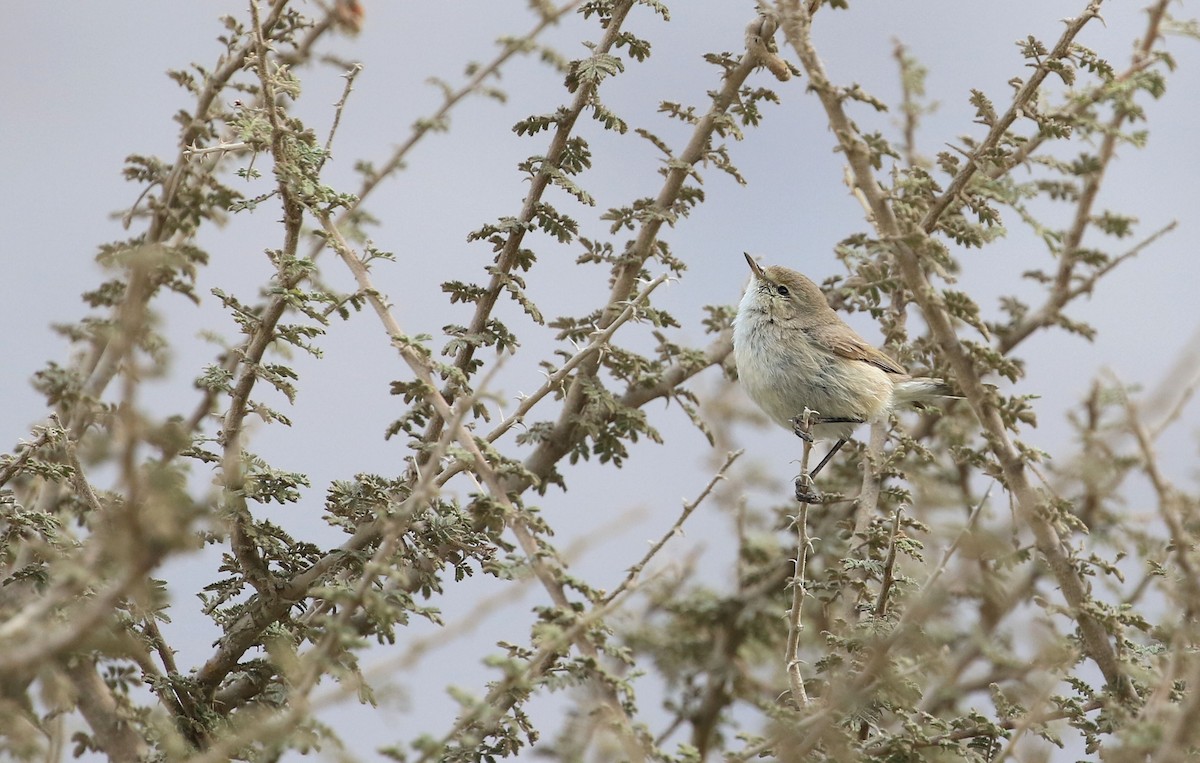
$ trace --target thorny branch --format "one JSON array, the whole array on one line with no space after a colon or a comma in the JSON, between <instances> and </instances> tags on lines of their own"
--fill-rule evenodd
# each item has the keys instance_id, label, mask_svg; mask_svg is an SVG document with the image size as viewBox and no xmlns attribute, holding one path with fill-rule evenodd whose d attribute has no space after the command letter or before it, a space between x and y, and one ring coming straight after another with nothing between
<instances>
[{"instance_id":1,"label":"thorny branch","mask_svg":"<svg viewBox=\"0 0 1200 763\"><path fill-rule=\"evenodd\" d=\"M738 450L729 453L717 472L696 498L684 504L682 512L665 534L649 548L640 560L630 567L624 580L601 600L601 604L608 605L624 594L626 590L637 584L639 578L646 566L670 540L682 532L682 526L691 515L704 501L721 481L725 480L729 470L744 451Z\"/></svg>"},{"instance_id":2,"label":"thorny branch","mask_svg":"<svg viewBox=\"0 0 1200 763\"><path fill-rule=\"evenodd\" d=\"M803 629L802 609L807 593L806 572L810 541L808 534L808 513L810 502L807 498L807 490L812 486L808 470L808 463L813 445L811 436L803 439L800 476L797 481L798 514L795 519L797 538L796 556L794 562L794 575L789 583L792 590L791 604L788 614L788 634L785 652L785 663L792 699L797 707L804 708L809 702L801 669L802 661L799 654ZM813 412L806 408L800 416L798 431L810 435Z\"/></svg>"},{"instance_id":3,"label":"thorny branch","mask_svg":"<svg viewBox=\"0 0 1200 763\"><path fill-rule=\"evenodd\" d=\"M1097 663L1110 687L1125 695L1133 691L1132 685L1124 678L1114 646L1102 624L1087 610L1088 591L1056 529L1039 510L1042 501L1027 479L1023 460L963 345L942 301L922 267L920 251L926 244L923 238L916 247L909 243L911 234L928 235L977 170L976 162L967 163L913 231L903 230L873 172L867 146L845 112L841 95L829 80L810 38L811 17L804 5L793 0L781 2L783 26L790 44L796 51L829 120L834 133L852 169L856 185L869 201L874 223L882 239L891 243L894 260L968 401L987 434L989 444L1003 471L1005 482L1017 501L1022 517L1035 533L1039 550L1052 571L1078 623L1088 655ZM1043 63L1019 91L1008 111L996 123L978 150L986 150L998 142L1050 71ZM1065 58L1073 40L1089 20L1098 16L1099 2L1092 2L1081 16L1070 20L1049 57Z\"/></svg>"},{"instance_id":4,"label":"thorny branch","mask_svg":"<svg viewBox=\"0 0 1200 763\"><path fill-rule=\"evenodd\" d=\"M768 716L772 736L737 759L773 752L782 759L846 755L890 756L975 739L1012 756L1021 738L1058 718L1074 722L1112 701L1079 691L1083 699L1072 708L1056 707L1047 685L1017 714L936 734L878 724L879 736L867 745L863 709L887 695L893 680L926 679L908 720L938 715L965 696L1018 682L1024 689L1049 660L1023 666L983 663L997 624L1038 592L1045 570L1030 564L1014 582L990 559L957 557L973 544L986 495L915 595L905 587L896 558L910 539L901 531L901 512L891 514L891 534L868 622L856 622L854 667L816 667L828 676L805 687L800 654L809 655L802 605L809 604L808 629L829 621L820 575L837 576L813 547L809 521L823 536L825 527L850 528L801 504L790 579L778 553L761 567L739 519L738 587L695 662L703 671L684 675L696 692L674 708L676 723L653 741L635 714L631 684L607 670L609 652L627 648L608 630L610 617L642 584L643 571L728 474L737 456L734 452L610 594L580 587L552 542L546 518L521 502L609 414L588 407L587 386L604 380L617 329L649 315L652 292L668 278L643 274L658 251L662 223L675 224L687 179L711 156L713 136L727 123L749 74L763 65L782 81L795 70L778 56L772 38L780 18L847 157L852 189L895 261L985 430L1010 491L1081 630L1084 650L1103 672L1111 691L1133 697L1107 634L1085 606L1090 594L1079 572L1088 562L1067 549L1024 471L1018 442L1010 440L977 374L973 375L940 296L920 269L928 238L971 190L972 174L999 177L1033 156L1040 134L1014 149L1004 167L985 160L1100 2L1069 23L1066 31L946 191L911 231L889 209L891 199L867 162L862 137L841 108L848 91L839 91L827 79L807 36L819 0L782 0L779 16L764 12L747 29L746 56L730 59L707 112L692 119L691 137L679 155L670 155L658 193L613 268L610 292L592 333L485 435L467 414L484 401L491 376L461 385L482 363L476 358L483 344L467 341L448 366L438 366L420 343L405 334L353 245L364 201L464 97L482 90L512 56L533 48L534 39L583 0L558 5L538 0L539 23L524 37L509 42L428 120L422 120L381 170L368 172L357 200L342 203L339 216L301 196L281 171L298 121L285 111L276 67L301 64L336 16L356 2L340 0L306 28L281 2L251 4L252 27L195 90L196 110L184 122L176 163L146 189L161 189L158 198L143 194L125 216L151 218L149 233L131 259L111 331L91 335L80 369L81 403L63 401L34 441L0 465L0 486L37 499L35 511L56 512L65 504L88 524L84 530L49 534L33 549L4 557L7 569L25 575L23 553L48 557L51 577L24 609L7 606L25 582L0 591L0 715L17 707L7 692L25 699L29 661L41 661L51 737L50 760L64 743L61 705L71 704L89 723L82 742L121 762L142 760L164 750L174 759L215 762L256 754L306 731L321 697L317 682L336 678L331 698L370 688L357 668L355 638L378 634L368 624L371 596L405 572L404 550L418 514L447 499L458 478L471 482L481 503L495 507L515 545L498 538L495 546L509 555L503 570L524 581L538 581L553 606L554 628L514 659L479 702L470 702L442 738L417 751L428 761L472 748L516 719L532 686L553 687L560 676L583 677L595 700L589 730L607 726L615 732L605 751L629 760L663 759L677 725L690 722L692 747L705 759L731 725L729 708L750 696L769 706L778 692L778 613L785 580L792 586L786 641L786 677L796 711L781 722L777 707ZM291 309L286 293L306 281L326 291L317 272L293 268L305 212L321 226L312 253L329 246L352 274L359 290L324 313L364 301L376 315L432 412L420 463L396 483L384 510L343 525L354 533L334 550L305 550L315 562L273 574L254 539L244 489L242 436L264 360ZM278 197L284 208L284 239L277 271L243 341L219 360L231 384L206 388L192 415L172 423L183 438L157 438L138 410L139 342L153 324L149 306L159 286L150 276L150 262L188 241L172 210L196 179L212 172L227 155L251 144L209 139L216 102L239 71L257 73L255 107L269 121ZM221 479L234 559L234 592L223 593L204 613L226 618L211 658L192 675L181 675L173 650L154 620L162 611L142 587L166 554L195 539L183 514L170 516L180 537L158 534L148 521L159 479L182 481L183 464L174 461L228 393L222 424ZM1074 222L1056 255L1058 268L1045 304L999 336L995 345L1003 352L1061 319L1062 308L1174 227L1174 222L1102 265L1081 268L1080 245L1094 215L1098 189L1122 123L1118 116L1101 126L1101 170L1085 178ZM1166 593L1181 599L1192 617L1200 600L1192 531L1187 526L1192 500L1160 471L1154 444L1164 424L1127 398L1119 438L1134 441L1172 544L1148 562L1174 566L1183 575ZM578 118L597 97L590 83L558 115L542 171L534 174L512 233L500 249L471 327L487 325L522 257L523 237ZM1161 729L1159 749L1148 759L1177 760L1197 732L1188 720L1200 700L1172 697L1175 683L1196 683L1200 673L1185 648L1194 640L1190 620L1172 634L1170 655L1136 722ZM946 573L951 559L982 576L996 575L979 599L980 623L971 623L958 646L928 659L914 645L912 665L899 653L921 638L933 615L964 593L964 581ZM606 386L612 402L629 410L672 396L681 384L720 363L730 352L728 333L702 351L691 351L653 379ZM522 464L506 461L489 448L522 424L533 409L564 392L559 418ZM883 428L874 433L856 518L857 536L891 497L882 493ZM99 420L111 433L118 492L98 488L85 471L91 444L82 439ZM600 42L590 50L600 56L632 44L624 19L637 2L616 0ZM1164 18L1166 3L1158 3L1134 63L1117 81L1147 67ZM120 671L125 660L161 703L148 709L124 691ZM355 73L348 74L322 156L329 157ZM755 676L746 654L766 642L772 679ZM1181 389L1176 377L1163 422L1177 415L1195 381ZM1079 114L1105 96L1102 87L1071 100L1070 113ZM905 154L915 158L914 118L903 125ZM764 641L748 622L767 612L773 623ZM411 664L438 638L414 644L400 663ZM512 601L498 596L473 615ZM290 24L301 24L299 40L285 33ZM452 639L468 626L438 632ZM56 681L71 698L55 699ZM116 377L124 382L115 395L108 389ZM590 734L576 749L581 754L592 744Z\"/></svg>"},{"instance_id":5,"label":"thorny branch","mask_svg":"<svg viewBox=\"0 0 1200 763\"><path fill-rule=\"evenodd\" d=\"M566 612L572 608L561 581L563 573L557 568L557 562L543 553L521 514L512 504L500 479L494 472L473 438L460 423L452 429L455 438L471 457L473 473L482 480L493 500L502 507L510 528L535 572L557 607ZM361 291L366 295L392 341L411 370L425 385L427 399L445 422L453 422L449 404L435 386L433 374L427 362L412 349L407 337L393 317L385 301L370 281L368 272L327 215L317 215L335 250L353 273ZM608 710L618 722L621 730L618 736L631 760L643 760L645 755L619 698L609 686L600 684L597 688ZM580 630L573 640L579 650L593 660L599 660L600 655L592 641L586 637L586 630Z\"/></svg>"},{"instance_id":6,"label":"thorny branch","mask_svg":"<svg viewBox=\"0 0 1200 763\"><path fill-rule=\"evenodd\" d=\"M614 267L611 292L600 321L600 327L606 326L619 316L622 305L631 293L641 269L652 253L653 245L669 211L675 204L686 179L705 155L718 123L735 101L744 82L761 62L760 54L748 50L735 67L725 73L722 88L713 94L712 106L697 122L687 145L666 174L666 178L654 202L655 214L643 220L626 254ZM585 360L567 391L562 412L551 433L526 460L525 467L536 476L548 474L555 463L567 453L577 436L580 414L585 409L587 388L601 368L599 360L594 357ZM702 368L678 368L665 373L662 385L675 384ZM714 344L710 350L725 350L723 357L728 354L731 340L727 338ZM644 396L646 392L630 390L625 399ZM757 20L750 25L756 29L759 24Z\"/></svg>"}]
</instances>

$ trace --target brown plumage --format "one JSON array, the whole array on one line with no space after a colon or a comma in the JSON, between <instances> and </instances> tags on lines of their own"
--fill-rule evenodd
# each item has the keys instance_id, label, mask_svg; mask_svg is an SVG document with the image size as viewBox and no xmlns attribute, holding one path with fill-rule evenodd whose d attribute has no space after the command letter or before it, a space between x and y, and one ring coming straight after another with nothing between
<instances>
[{"instance_id":1,"label":"brown plumage","mask_svg":"<svg viewBox=\"0 0 1200 763\"><path fill-rule=\"evenodd\" d=\"M791 430L792 420L808 408L818 413L820 422L811 428L814 438L835 438L843 442L859 423L883 420L896 406L950 395L941 379L911 377L900 364L861 338L829 305L819 286L801 274L781 266L762 267L746 254L753 275L741 301L734 322L734 351L741 384L751 398L775 421Z\"/></svg>"}]
</instances>

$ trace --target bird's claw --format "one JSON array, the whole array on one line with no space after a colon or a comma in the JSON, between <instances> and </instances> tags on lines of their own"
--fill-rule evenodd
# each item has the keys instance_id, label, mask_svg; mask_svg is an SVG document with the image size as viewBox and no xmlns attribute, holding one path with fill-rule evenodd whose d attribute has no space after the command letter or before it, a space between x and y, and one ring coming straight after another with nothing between
<instances>
[{"instance_id":1,"label":"bird's claw","mask_svg":"<svg viewBox=\"0 0 1200 763\"><path fill-rule=\"evenodd\" d=\"M792 419L793 429L794 434L803 440L809 443L813 443L813 438L810 432L808 431L815 422L811 419L806 423L801 415Z\"/></svg>"},{"instance_id":2,"label":"bird's claw","mask_svg":"<svg viewBox=\"0 0 1200 763\"><path fill-rule=\"evenodd\" d=\"M796 478L795 485L795 496L797 501L809 504L816 504L821 503L821 495L807 474L803 474Z\"/></svg>"}]
</instances>

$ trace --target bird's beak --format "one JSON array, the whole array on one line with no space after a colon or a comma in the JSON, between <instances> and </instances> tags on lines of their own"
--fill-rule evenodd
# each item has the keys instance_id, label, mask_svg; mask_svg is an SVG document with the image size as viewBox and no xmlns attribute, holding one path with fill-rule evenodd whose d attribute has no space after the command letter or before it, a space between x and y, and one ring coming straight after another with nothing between
<instances>
[{"instance_id":1,"label":"bird's beak","mask_svg":"<svg viewBox=\"0 0 1200 763\"><path fill-rule=\"evenodd\" d=\"M765 274L762 268L749 254L744 252L744 255L749 266L755 276L760 279L765 279Z\"/></svg>"}]
</instances>

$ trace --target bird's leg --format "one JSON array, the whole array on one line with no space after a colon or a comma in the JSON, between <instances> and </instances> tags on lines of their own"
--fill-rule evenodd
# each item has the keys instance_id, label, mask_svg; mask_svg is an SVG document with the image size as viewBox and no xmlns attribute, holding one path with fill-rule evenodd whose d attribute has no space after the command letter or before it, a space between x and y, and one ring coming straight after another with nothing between
<instances>
[{"instance_id":1,"label":"bird's leg","mask_svg":"<svg viewBox=\"0 0 1200 763\"><path fill-rule=\"evenodd\" d=\"M804 413L792 420L794 433L804 441L804 457L802 463L802 472L795 482L796 500L808 503L818 503L820 499L812 480L825 466L846 442L846 438L839 439L812 471L807 470L807 457L813 443L811 432L812 427L821 424L860 424L865 423L864 419L852 417L825 417L806 408Z\"/></svg>"},{"instance_id":2,"label":"bird's leg","mask_svg":"<svg viewBox=\"0 0 1200 763\"><path fill-rule=\"evenodd\" d=\"M848 440L844 438L838 440L835 444L826 454L814 469L809 474L810 478L814 478Z\"/></svg>"},{"instance_id":3,"label":"bird's leg","mask_svg":"<svg viewBox=\"0 0 1200 763\"><path fill-rule=\"evenodd\" d=\"M813 481L815 477L847 441L843 437L835 443L813 470L802 473L795 483L796 496L797 500L807 503L820 503L819 493L816 489ZM811 447L807 442L805 447Z\"/></svg>"},{"instance_id":4,"label":"bird's leg","mask_svg":"<svg viewBox=\"0 0 1200 763\"><path fill-rule=\"evenodd\" d=\"M808 471L808 462L812 447L814 442L810 431L814 422L819 416L815 411L805 408L803 413L793 419L793 432L804 441L801 462L801 474L795 479L795 496L798 502L810 504L820 502L820 497L813 484L811 476Z\"/></svg>"},{"instance_id":5,"label":"bird's leg","mask_svg":"<svg viewBox=\"0 0 1200 763\"><path fill-rule=\"evenodd\" d=\"M812 442L811 427L823 424L837 424L841 423L852 424L864 424L866 419L855 417L825 417L813 412L806 421L804 415L795 417L792 420L794 434L807 442Z\"/></svg>"}]
</instances>

